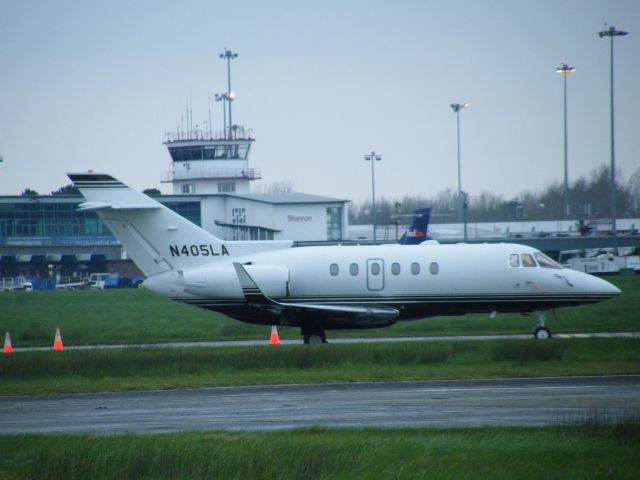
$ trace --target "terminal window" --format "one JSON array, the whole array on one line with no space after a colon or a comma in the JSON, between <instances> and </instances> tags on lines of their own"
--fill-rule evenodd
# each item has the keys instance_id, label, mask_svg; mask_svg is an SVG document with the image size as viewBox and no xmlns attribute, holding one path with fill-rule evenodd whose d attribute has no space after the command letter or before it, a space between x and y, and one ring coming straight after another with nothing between
<instances>
[{"instance_id":1,"label":"terminal window","mask_svg":"<svg viewBox=\"0 0 640 480\"><path fill-rule=\"evenodd\" d=\"M342 207L329 207L326 209L327 227L327 240L334 241L342 239Z\"/></svg>"},{"instance_id":2,"label":"terminal window","mask_svg":"<svg viewBox=\"0 0 640 480\"><path fill-rule=\"evenodd\" d=\"M221 193L232 193L236 191L236 186L235 182L220 182L222 183L218 183L218 192Z\"/></svg>"}]
</instances>

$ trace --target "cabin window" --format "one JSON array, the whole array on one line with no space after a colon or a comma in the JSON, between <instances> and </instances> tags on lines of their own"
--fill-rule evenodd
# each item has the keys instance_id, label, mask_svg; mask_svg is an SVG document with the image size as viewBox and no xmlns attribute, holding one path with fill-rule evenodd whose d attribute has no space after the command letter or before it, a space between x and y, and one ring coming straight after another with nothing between
<instances>
[{"instance_id":1,"label":"cabin window","mask_svg":"<svg viewBox=\"0 0 640 480\"><path fill-rule=\"evenodd\" d=\"M510 266L515 268L520 266L520 259L518 254L510 254L509 261Z\"/></svg>"},{"instance_id":2,"label":"cabin window","mask_svg":"<svg viewBox=\"0 0 640 480\"><path fill-rule=\"evenodd\" d=\"M391 267L391 271L393 275L399 275L401 270L400 264L398 263L392 263Z\"/></svg>"},{"instance_id":3,"label":"cabin window","mask_svg":"<svg viewBox=\"0 0 640 480\"><path fill-rule=\"evenodd\" d=\"M339 273L339 267L336 263L332 263L330 266L330 274L333 276L337 276Z\"/></svg>"},{"instance_id":4,"label":"cabin window","mask_svg":"<svg viewBox=\"0 0 640 480\"><path fill-rule=\"evenodd\" d=\"M411 273L414 275L418 275L420 272L420 264L416 262L415 262L411 264Z\"/></svg>"},{"instance_id":5,"label":"cabin window","mask_svg":"<svg viewBox=\"0 0 640 480\"><path fill-rule=\"evenodd\" d=\"M429 270L432 275L437 275L439 271L439 266L437 262L431 262L429 266Z\"/></svg>"},{"instance_id":6,"label":"cabin window","mask_svg":"<svg viewBox=\"0 0 640 480\"><path fill-rule=\"evenodd\" d=\"M521 255L522 265L524 267L536 267L536 264L531 254L523 254Z\"/></svg>"},{"instance_id":7,"label":"cabin window","mask_svg":"<svg viewBox=\"0 0 640 480\"><path fill-rule=\"evenodd\" d=\"M380 264L378 263L371 263L371 268L370 266L371 274L375 276L376 276L380 274Z\"/></svg>"},{"instance_id":8,"label":"cabin window","mask_svg":"<svg viewBox=\"0 0 640 480\"><path fill-rule=\"evenodd\" d=\"M359 273L359 267L357 263L351 263L350 266L350 274L353 276L357 276Z\"/></svg>"},{"instance_id":9,"label":"cabin window","mask_svg":"<svg viewBox=\"0 0 640 480\"><path fill-rule=\"evenodd\" d=\"M548 268L559 269L563 268L562 266L541 252L535 252L534 255L537 261L539 266L543 268Z\"/></svg>"}]
</instances>

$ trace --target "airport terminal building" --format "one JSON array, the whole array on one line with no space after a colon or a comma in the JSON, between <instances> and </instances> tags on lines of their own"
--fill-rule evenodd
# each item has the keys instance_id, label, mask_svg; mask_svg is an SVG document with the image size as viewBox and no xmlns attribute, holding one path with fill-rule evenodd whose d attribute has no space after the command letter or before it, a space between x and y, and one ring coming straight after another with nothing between
<instances>
[{"instance_id":1,"label":"airport terminal building","mask_svg":"<svg viewBox=\"0 0 640 480\"><path fill-rule=\"evenodd\" d=\"M251 193L250 182L260 178L260 173L249 167L248 159L253 139L240 128L227 135L196 131L168 136L165 143L171 156L170 170L161 173L161 182L172 184L173 194L153 196L156 200L218 237L227 240L276 240L283 239L308 242L335 242L347 239L348 219L346 204L348 200L294 192L282 193ZM125 276L136 275L137 271L116 239L93 211L79 211L78 206L84 201L81 196L63 195L0 196L0 277L29 276L37 279L58 275L71 275L86 272L105 272L116 271Z\"/></svg>"}]
</instances>

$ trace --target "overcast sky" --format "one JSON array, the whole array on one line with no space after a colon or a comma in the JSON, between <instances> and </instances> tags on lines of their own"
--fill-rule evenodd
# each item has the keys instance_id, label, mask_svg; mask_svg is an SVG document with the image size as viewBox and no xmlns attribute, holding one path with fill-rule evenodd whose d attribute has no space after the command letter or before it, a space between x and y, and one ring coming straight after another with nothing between
<instances>
[{"instance_id":1,"label":"overcast sky","mask_svg":"<svg viewBox=\"0 0 640 480\"><path fill-rule=\"evenodd\" d=\"M562 77L554 71L564 61L577 68L569 77L569 179L584 175L609 160L609 41L597 37L605 22L631 34L615 39L617 163L625 179L640 167L640 0L352 1L64 1L0 0L0 156L0 195L19 194L26 186L45 194L68 183L65 171L104 171L137 188L157 187L168 194L170 186L160 183L160 172L169 169L170 158L163 143L165 131L175 130L192 91L194 125L207 121L209 98L226 90L226 63L217 56L227 47L240 55L232 64L234 122L252 129L256 139L249 165L262 170L263 184L289 180L298 191L358 200L370 198L370 167L362 155L373 150L384 157L376 166L376 193L393 199L408 193L430 195L457 186L455 117L449 104L468 101L471 107L461 112L463 189L474 195L487 190L511 198L525 189L536 190L563 178ZM212 102L214 127L222 129L221 105Z\"/></svg>"}]
</instances>

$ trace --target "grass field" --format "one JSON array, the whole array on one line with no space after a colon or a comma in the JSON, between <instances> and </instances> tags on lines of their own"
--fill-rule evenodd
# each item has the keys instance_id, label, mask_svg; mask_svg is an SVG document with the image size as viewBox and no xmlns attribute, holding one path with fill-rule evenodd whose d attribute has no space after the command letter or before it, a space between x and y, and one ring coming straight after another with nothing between
<instances>
[{"instance_id":1,"label":"grass field","mask_svg":"<svg viewBox=\"0 0 640 480\"><path fill-rule=\"evenodd\" d=\"M53 291L0 293L0 332L10 331L14 347L52 345L55 327L60 325L65 345L141 343L156 343L160 342L247 339L268 339L270 327L245 324L228 318L222 315L179 304L141 289L121 290L58 292ZM548 326L556 332L640 331L640 276L607 278L624 292L618 297L599 304L558 310L556 319L549 315ZM457 317L439 317L411 322L402 322L385 329L328 332L329 338L349 336L421 336L461 334L524 333L530 332L535 324L533 317L514 314L500 314L492 319L487 315L469 315ZM281 327L279 331L282 338L300 339L299 329Z\"/></svg>"},{"instance_id":2,"label":"grass field","mask_svg":"<svg viewBox=\"0 0 640 480\"><path fill-rule=\"evenodd\" d=\"M365 478L388 479L557 479L598 478L636 479L640 469L640 423L634 419L615 425L598 425L556 426L541 428L417 429L334 429L314 428L281 432L192 432L172 434L108 436L74 436L44 435L0 436L0 479L28 478L101 479L159 479L178 478L201 479L342 479Z\"/></svg>"},{"instance_id":3,"label":"grass field","mask_svg":"<svg viewBox=\"0 0 640 480\"><path fill-rule=\"evenodd\" d=\"M580 339L540 341L530 340L460 341L359 344L304 345L208 348L149 348L24 352L0 357L0 394L29 394L158 389L232 385L437 379L577 375L623 374L640 373L640 338L589 338Z\"/></svg>"}]
</instances>

